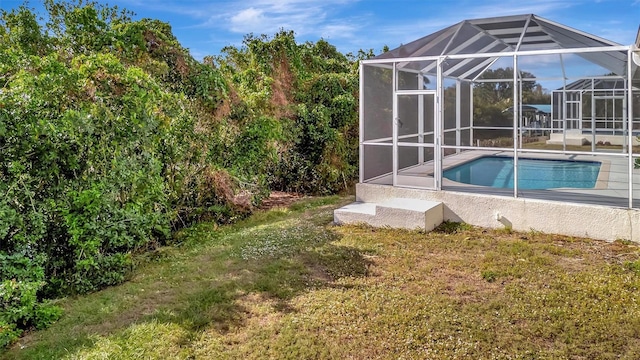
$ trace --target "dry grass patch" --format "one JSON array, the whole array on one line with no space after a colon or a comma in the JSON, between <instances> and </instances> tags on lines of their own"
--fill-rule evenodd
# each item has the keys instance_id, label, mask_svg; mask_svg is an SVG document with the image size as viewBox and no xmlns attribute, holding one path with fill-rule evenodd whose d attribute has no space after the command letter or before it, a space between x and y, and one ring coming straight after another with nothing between
<instances>
[{"instance_id":1,"label":"dry grass patch","mask_svg":"<svg viewBox=\"0 0 640 360\"><path fill-rule=\"evenodd\" d=\"M445 223L436 231L428 233L355 226L338 227L331 225L333 205L347 200L306 200L293 206L260 213L237 225L212 230L206 223L185 232L181 249L144 265L130 283L85 297L65 300L66 316L51 329L33 334L5 354L5 358L131 358L264 359L339 358L362 359L636 359L640 356L640 251L636 244L620 241L611 243L531 232L525 233L474 228L463 224Z\"/></svg>"}]
</instances>

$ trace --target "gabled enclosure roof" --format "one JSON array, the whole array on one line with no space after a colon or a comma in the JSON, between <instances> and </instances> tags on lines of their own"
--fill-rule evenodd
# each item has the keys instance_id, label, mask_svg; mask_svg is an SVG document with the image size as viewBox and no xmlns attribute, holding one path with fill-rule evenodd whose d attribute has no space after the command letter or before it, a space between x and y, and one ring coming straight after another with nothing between
<instances>
[{"instance_id":1,"label":"gabled enclosure roof","mask_svg":"<svg viewBox=\"0 0 640 360\"><path fill-rule=\"evenodd\" d=\"M626 71L627 54L623 51L604 51L608 47L621 45L616 43L531 14L466 20L404 45L380 55L376 59L385 59L472 54L542 50L588 48L603 48L603 52L581 53L578 55L618 75L624 75ZM446 76L464 79L474 79L496 60L493 58L447 59ZM405 63L401 66L414 70L434 73L435 62L421 61Z\"/></svg>"},{"instance_id":2,"label":"gabled enclosure roof","mask_svg":"<svg viewBox=\"0 0 640 360\"><path fill-rule=\"evenodd\" d=\"M592 89L599 90L624 90L626 86L626 81L623 79L581 79L568 84L563 88L559 88L556 90L588 90Z\"/></svg>"}]
</instances>

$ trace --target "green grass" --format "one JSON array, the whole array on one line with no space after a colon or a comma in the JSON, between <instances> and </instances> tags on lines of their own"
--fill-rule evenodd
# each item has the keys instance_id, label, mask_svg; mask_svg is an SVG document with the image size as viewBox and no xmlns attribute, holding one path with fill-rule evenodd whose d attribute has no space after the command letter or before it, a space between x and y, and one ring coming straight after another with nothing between
<instances>
[{"instance_id":1,"label":"green grass","mask_svg":"<svg viewBox=\"0 0 640 360\"><path fill-rule=\"evenodd\" d=\"M541 141L539 142L535 142L523 144L522 147L525 149L550 150L557 150L562 151L564 146L558 145L546 144L546 141ZM575 145L566 145L566 151L582 151L589 152L592 150L592 146L590 144L581 146ZM600 145L596 144L596 148L598 151L603 150L617 150L622 151L622 146L614 145ZM640 146L633 146L633 153L640 153Z\"/></svg>"},{"instance_id":2,"label":"green grass","mask_svg":"<svg viewBox=\"0 0 640 360\"><path fill-rule=\"evenodd\" d=\"M349 199L335 197L306 200L289 207L259 213L235 225L220 227L206 223L187 229L176 237L177 246L145 256L130 282L85 296L59 300L66 314L49 329L30 333L2 355L2 359L240 359L373 358L396 359L640 359L640 250L636 244L622 241L610 243L530 232L478 229L465 224L446 223L431 233L353 226L332 227L332 210Z\"/></svg>"}]
</instances>

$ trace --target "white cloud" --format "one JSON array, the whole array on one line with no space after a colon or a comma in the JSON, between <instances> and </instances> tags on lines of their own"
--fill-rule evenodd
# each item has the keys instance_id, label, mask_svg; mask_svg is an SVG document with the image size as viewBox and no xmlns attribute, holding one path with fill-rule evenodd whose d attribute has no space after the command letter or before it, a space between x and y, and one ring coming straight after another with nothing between
<instances>
[{"instance_id":1,"label":"white cloud","mask_svg":"<svg viewBox=\"0 0 640 360\"><path fill-rule=\"evenodd\" d=\"M328 24L321 28L320 33L321 37L326 39L341 38L351 38L355 37L355 33L358 29L358 27L353 25L343 24Z\"/></svg>"},{"instance_id":2,"label":"white cloud","mask_svg":"<svg viewBox=\"0 0 640 360\"><path fill-rule=\"evenodd\" d=\"M259 29L271 26L267 23L271 20L266 18L263 11L251 7L241 11L234 15L230 19L231 29L235 32L252 32L245 29Z\"/></svg>"},{"instance_id":3,"label":"white cloud","mask_svg":"<svg viewBox=\"0 0 640 360\"><path fill-rule=\"evenodd\" d=\"M235 15L231 19L232 23L236 24L238 23L255 22L259 22L264 19L263 15L263 11L256 9L252 7L241 11Z\"/></svg>"},{"instance_id":4,"label":"white cloud","mask_svg":"<svg viewBox=\"0 0 640 360\"><path fill-rule=\"evenodd\" d=\"M357 40L357 34L362 32L367 22L367 11L361 8L357 11L360 0L249 0L245 1L223 0L192 1L164 0L152 6L146 2L140 6L167 13L179 14L191 20L191 24L185 24L173 30L195 33L209 33L198 41L217 47L229 45L238 46L242 44L242 36L250 33L271 35L283 29L294 31L300 41L316 41L320 38L325 38L342 51L350 51L362 47ZM118 0L136 4L142 0ZM200 6L193 6L196 1Z\"/></svg>"},{"instance_id":5,"label":"white cloud","mask_svg":"<svg viewBox=\"0 0 640 360\"><path fill-rule=\"evenodd\" d=\"M313 35L327 37L348 37L359 28L352 18L336 15L337 9L342 5L347 5L351 2L344 0L259 0L251 2L251 6L247 7L234 6L228 9L222 18L227 20L228 30L232 32L244 34L249 33L264 33L269 34L274 33L283 28L293 30L299 35ZM220 16L211 18L204 26L210 26L214 24L219 27L226 21L220 21Z\"/></svg>"}]
</instances>

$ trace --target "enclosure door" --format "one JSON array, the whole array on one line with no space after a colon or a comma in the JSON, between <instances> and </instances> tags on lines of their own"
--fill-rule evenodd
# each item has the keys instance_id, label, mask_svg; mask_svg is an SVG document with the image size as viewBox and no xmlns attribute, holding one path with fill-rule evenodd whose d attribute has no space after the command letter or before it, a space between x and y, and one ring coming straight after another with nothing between
<instances>
[{"instance_id":1,"label":"enclosure door","mask_svg":"<svg viewBox=\"0 0 640 360\"><path fill-rule=\"evenodd\" d=\"M566 91L565 96L565 119L566 123L565 125L565 129L582 129L582 93L579 91Z\"/></svg>"},{"instance_id":2,"label":"enclosure door","mask_svg":"<svg viewBox=\"0 0 640 360\"><path fill-rule=\"evenodd\" d=\"M435 102L436 96L434 91L423 91L412 92L411 94L403 93L396 94L393 149L394 163L394 186L400 186L418 188L435 189L434 172L434 156Z\"/></svg>"}]
</instances>

